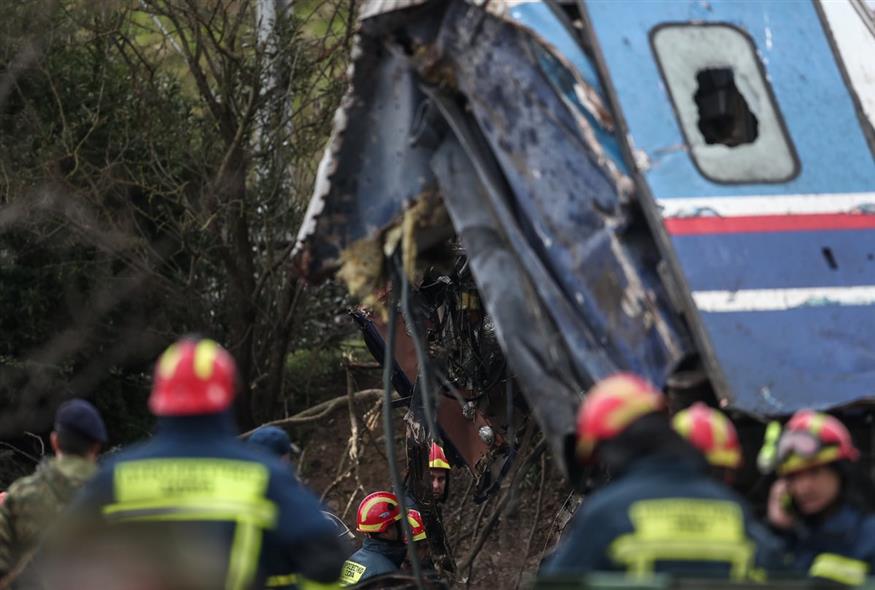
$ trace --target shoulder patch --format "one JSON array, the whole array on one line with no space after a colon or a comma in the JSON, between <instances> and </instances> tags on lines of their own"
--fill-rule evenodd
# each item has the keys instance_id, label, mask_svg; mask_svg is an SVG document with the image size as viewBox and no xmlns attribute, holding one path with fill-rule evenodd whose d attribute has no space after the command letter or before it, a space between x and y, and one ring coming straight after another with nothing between
<instances>
[{"instance_id":1,"label":"shoulder patch","mask_svg":"<svg viewBox=\"0 0 875 590\"><path fill-rule=\"evenodd\" d=\"M361 579L367 568L361 564L348 560L344 564L340 578L341 586L348 586L356 584Z\"/></svg>"}]
</instances>

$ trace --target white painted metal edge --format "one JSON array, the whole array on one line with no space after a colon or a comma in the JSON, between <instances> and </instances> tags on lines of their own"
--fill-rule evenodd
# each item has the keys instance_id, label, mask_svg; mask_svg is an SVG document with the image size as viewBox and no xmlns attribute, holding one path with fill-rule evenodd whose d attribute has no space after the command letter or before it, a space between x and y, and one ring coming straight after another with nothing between
<instances>
[{"instance_id":1,"label":"white painted metal edge","mask_svg":"<svg viewBox=\"0 0 875 590\"><path fill-rule=\"evenodd\" d=\"M776 289L760 289L729 291L693 291L693 298L700 311L716 313L762 311L780 311L798 308L828 306L866 306L875 304L875 286L867 286Z\"/></svg>"},{"instance_id":2,"label":"white painted metal edge","mask_svg":"<svg viewBox=\"0 0 875 590\"><path fill-rule=\"evenodd\" d=\"M827 21L851 84L860 100L864 114L872 125L875 126L875 24L863 20L870 18L865 14L866 8L862 3L857 6L850 0L821 0L820 5Z\"/></svg>"}]
</instances>

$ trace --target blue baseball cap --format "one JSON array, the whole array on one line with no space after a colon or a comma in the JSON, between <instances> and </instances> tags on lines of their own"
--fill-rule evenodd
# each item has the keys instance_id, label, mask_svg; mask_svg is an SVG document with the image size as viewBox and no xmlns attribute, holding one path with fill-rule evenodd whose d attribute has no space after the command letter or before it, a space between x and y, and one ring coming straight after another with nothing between
<instances>
[{"instance_id":1,"label":"blue baseball cap","mask_svg":"<svg viewBox=\"0 0 875 590\"><path fill-rule=\"evenodd\" d=\"M106 443L108 437L104 422L96 408L86 400L76 398L61 404L56 412L54 425L55 431L71 431L101 444Z\"/></svg>"},{"instance_id":2,"label":"blue baseball cap","mask_svg":"<svg viewBox=\"0 0 875 590\"><path fill-rule=\"evenodd\" d=\"M289 436L284 430L274 426L263 426L254 431L248 439L248 442L264 448L273 454L280 456L287 455L291 453L293 449Z\"/></svg>"}]
</instances>

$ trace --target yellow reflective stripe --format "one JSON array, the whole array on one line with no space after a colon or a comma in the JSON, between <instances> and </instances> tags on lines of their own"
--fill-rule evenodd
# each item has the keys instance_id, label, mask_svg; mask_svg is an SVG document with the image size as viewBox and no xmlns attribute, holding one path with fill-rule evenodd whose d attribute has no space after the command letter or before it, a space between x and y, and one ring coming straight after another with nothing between
<instances>
[{"instance_id":1,"label":"yellow reflective stripe","mask_svg":"<svg viewBox=\"0 0 875 590\"><path fill-rule=\"evenodd\" d=\"M752 568L748 574L747 579L754 582L763 583L768 581L768 575L765 569L761 568Z\"/></svg>"},{"instance_id":2,"label":"yellow reflective stripe","mask_svg":"<svg viewBox=\"0 0 875 590\"><path fill-rule=\"evenodd\" d=\"M230 554L228 570L226 580L226 590L243 590L249 587L251 582L255 577L261 548L262 532L258 527L247 523L238 523L236 527Z\"/></svg>"},{"instance_id":3,"label":"yellow reflective stripe","mask_svg":"<svg viewBox=\"0 0 875 590\"><path fill-rule=\"evenodd\" d=\"M644 539L688 539L696 541L735 541L744 539L744 528L741 509L738 505L730 501L690 499L661 499L639 501L632 504L629 509L629 515L636 529L636 535Z\"/></svg>"},{"instance_id":4,"label":"yellow reflective stripe","mask_svg":"<svg viewBox=\"0 0 875 590\"><path fill-rule=\"evenodd\" d=\"M711 433L713 438L714 446L719 447L726 445L729 437L727 425L723 416L715 412L712 414L713 418L710 422L711 428Z\"/></svg>"},{"instance_id":5,"label":"yellow reflective stripe","mask_svg":"<svg viewBox=\"0 0 875 590\"><path fill-rule=\"evenodd\" d=\"M207 521L236 523L235 531L230 553L226 585L226 590L240 590L248 587L254 577L259 559L262 537L262 527L259 523L247 518L238 512L213 511L208 508L198 510L180 511L168 513L143 515L132 515L118 514L116 519L126 522L138 522Z\"/></svg>"},{"instance_id":6,"label":"yellow reflective stripe","mask_svg":"<svg viewBox=\"0 0 875 590\"><path fill-rule=\"evenodd\" d=\"M707 457L708 461L711 465L730 468L736 468L741 460L740 454L737 450L719 449L707 453Z\"/></svg>"},{"instance_id":7,"label":"yellow reflective stripe","mask_svg":"<svg viewBox=\"0 0 875 590\"><path fill-rule=\"evenodd\" d=\"M379 496L369 500L364 504L360 507L359 512L363 514L367 514L374 505L379 503L384 502L392 506L397 505L397 502L385 496Z\"/></svg>"},{"instance_id":8,"label":"yellow reflective stripe","mask_svg":"<svg viewBox=\"0 0 875 590\"><path fill-rule=\"evenodd\" d=\"M663 499L634 502L629 509L629 515L636 532L618 537L608 549L612 560L626 565L631 574L644 575L652 572L656 561L708 561L730 565L732 579L744 579L749 575L755 551L755 545L746 537L742 511L738 505L730 501L689 499Z\"/></svg>"},{"instance_id":9,"label":"yellow reflective stripe","mask_svg":"<svg viewBox=\"0 0 875 590\"><path fill-rule=\"evenodd\" d=\"M116 467L114 475L115 498L120 503L171 497L179 498L190 497L250 501L264 497L269 479L268 467L255 462L219 459L185 458L168 459L151 459L121 463Z\"/></svg>"},{"instance_id":10,"label":"yellow reflective stripe","mask_svg":"<svg viewBox=\"0 0 875 590\"><path fill-rule=\"evenodd\" d=\"M690 410L685 410L676 414L673 419L672 424L674 429L685 438L690 439L692 428L692 418Z\"/></svg>"},{"instance_id":11,"label":"yellow reflective stripe","mask_svg":"<svg viewBox=\"0 0 875 590\"><path fill-rule=\"evenodd\" d=\"M622 428L641 416L654 411L654 405L651 399L644 397L639 398L632 398L625 401L624 404L618 407L606 417L607 426L612 430ZM623 393L621 397L630 397L631 391L629 394Z\"/></svg>"},{"instance_id":12,"label":"yellow reflective stripe","mask_svg":"<svg viewBox=\"0 0 875 590\"><path fill-rule=\"evenodd\" d=\"M219 347L217 343L211 340L206 339L199 342L194 353L194 371L196 376L203 380L209 379L212 375L214 368L214 364L219 351Z\"/></svg>"},{"instance_id":13,"label":"yellow reflective stripe","mask_svg":"<svg viewBox=\"0 0 875 590\"><path fill-rule=\"evenodd\" d=\"M351 560L347 560L343 566L340 578L340 586L350 586L356 584L362 577L366 571L367 567Z\"/></svg>"},{"instance_id":14,"label":"yellow reflective stripe","mask_svg":"<svg viewBox=\"0 0 875 590\"><path fill-rule=\"evenodd\" d=\"M212 511L206 508L202 510L182 510L157 514L136 514L120 513L112 516L112 520L119 522L171 522L175 521L188 522L196 521L213 522L242 522L248 525L259 526L257 523L250 520L237 518L237 513L221 511Z\"/></svg>"},{"instance_id":15,"label":"yellow reflective stripe","mask_svg":"<svg viewBox=\"0 0 875 590\"><path fill-rule=\"evenodd\" d=\"M809 571L809 576L833 580L845 585L854 586L862 585L865 581L868 573L868 566L866 562L830 553L822 553L816 556Z\"/></svg>"},{"instance_id":16,"label":"yellow reflective stripe","mask_svg":"<svg viewBox=\"0 0 875 590\"><path fill-rule=\"evenodd\" d=\"M640 576L652 573L656 562L665 561L702 561L725 564L730 567L730 578L737 580L746 579L749 575L755 549L753 542L719 543L710 542L704 543L688 540L683 541L659 540L643 540L630 533L617 538L609 548L609 554L615 562L625 564L631 574Z\"/></svg>"},{"instance_id":17,"label":"yellow reflective stripe","mask_svg":"<svg viewBox=\"0 0 875 590\"><path fill-rule=\"evenodd\" d=\"M831 446L823 449L813 457L806 458L796 454L791 455L789 459L783 462L778 468L779 475L783 475L821 465L833 462L839 458L840 450L838 446Z\"/></svg>"},{"instance_id":18,"label":"yellow reflective stripe","mask_svg":"<svg viewBox=\"0 0 875 590\"><path fill-rule=\"evenodd\" d=\"M163 353L158 362L158 374L163 378L169 378L174 372L180 360L182 351L179 344L173 344Z\"/></svg>"},{"instance_id":19,"label":"yellow reflective stripe","mask_svg":"<svg viewBox=\"0 0 875 590\"><path fill-rule=\"evenodd\" d=\"M819 437L820 432L826 420L826 415L819 413L814 413L811 418L808 428L809 432L816 437L820 438Z\"/></svg>"},{"instance_id":20,"label":"yellow reflective stripe","mask_svg":"<svg viewBox=\"0 0 875 590\"><path fill-rule=\"evenodd\" d=\"M335 582L327 584L324 584L303 578L298 582L299 590L336 590L341 587L339 582Z\"/></svg>"},{"instance_id":21,"label":"yellow reflective stripe","mask_svg":"<svg viewBox=\"0 0 875 590\"><path fill-rule=\"evenodd\" d=\"M267 579L265 586L268 588L275 588L286 587L296 585L299 590L337 590L340 586L338 581L327 583L322 583L301 577L297 574L282 575L272 576Z\"/></svg>"},{"instance_id":22,"label":"yellow reflective stripe","mask_svg":"<svg viewBox=\"0 0 875 590\"><path fill-rule=\"evenodd\" d=\"M429 468L451 469L449 463L444 460L439 458L435 458L429 462Z\"/></svg>"},{"instance_id":23,"label":"yellow reflective stripe","mask_svg":"<svg viewBox=\"0 0 875 590\"><path fill-rule=\"evenodd\" d=\"M276 525L277 509L274 503L265 499L249 502L216 501L209 498L200 499L196 498L179 499L170 498L161 500L110 504L103 508L104 515L115 519L128 520L137 519L141 520L158 519L163 516L167 520L183 520L187 518L175 518L179 515L188 516L195 515L210 520L224 520L246 522L265 528L272 528Z\"/></svg>"},{"instance_id":24,"label":"yellow reflective stripe","mask_svg":"<svg viewBox=\"0 0 875 590\"><path fill-rule=\"evenodd\" d=\"M396 506L398 502L384 496L379 496L369 500L359 508L359 514L367 514L374 505L378 503L384 502L392 506ZM357 529L361 532L379 532L382 527L381 523L370 525L361 523L357 525ZM400 511L392 521L400 521L401 519Z\"/></svg>"},{"instance_id":25,"label":"yellow reflective stripe","mask_svg":"<svg viewBox=\"0 0 875 590\"><path fill-rule=\"evenodd\" d=\"M162 458L125 462L116 466L114 474L114 489L117 502L103 508L103 512L109 519L128 522L177 521L226 522L235 525L228 561L225 590L243 590L250 587L256 576L263 537L262 530L276 527L277 508L265 495L269 481L269 469L260 463L225 459L181 458Z\"/></svg>"},{"instance_id":26,"label":"yellow reflective stripe","mask_svg":"<svg viewBox=\"0 0 875 590\"><path fill-rule=\"evenodd\" d=\"M285 575L278 575L269 577L266 582L266 587L271 588L286 586L290 586L298 583L298 574L287 574Z\"/></svg>"}]
</instances>

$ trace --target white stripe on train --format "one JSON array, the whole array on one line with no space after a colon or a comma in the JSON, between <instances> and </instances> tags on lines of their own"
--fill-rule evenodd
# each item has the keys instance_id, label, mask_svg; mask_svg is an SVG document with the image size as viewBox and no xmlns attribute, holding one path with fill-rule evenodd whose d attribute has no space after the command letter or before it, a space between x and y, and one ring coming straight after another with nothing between
<instances>
[{"instance_id":1,"label":"white stripe on train","mask_svg":"<svg viewBox=\"0 0 875 590\"><path fill-rule=\"evenodd\" d=\"M863 286L798 288L780 289L758 289L731 291L695 291L692 295L699 310L705 312L720 313L760 311L779 311L802 308L812 308L824 306L866 306L875 304L875 286L867 285Z\"/></svg>"},{"instance_id":2,"label":"white stripe on train","mask_svg":"<svg viewBox=\"0 0 875 590\"><path fill-rule=\"evenodd\" d=\"M781 195L767 195L720 197L666 198L657 200L663 219L706 216L733 217L779 215L862 213L875 214L875 192L860 192L858 193L832 193Z\"/></svg>"}]
</instances>

